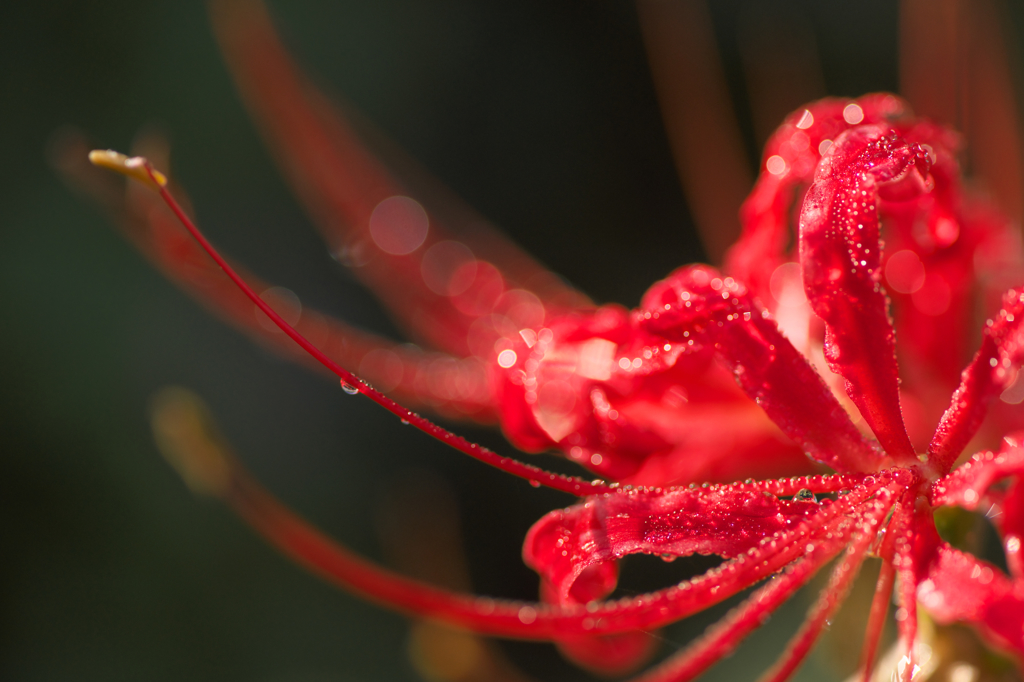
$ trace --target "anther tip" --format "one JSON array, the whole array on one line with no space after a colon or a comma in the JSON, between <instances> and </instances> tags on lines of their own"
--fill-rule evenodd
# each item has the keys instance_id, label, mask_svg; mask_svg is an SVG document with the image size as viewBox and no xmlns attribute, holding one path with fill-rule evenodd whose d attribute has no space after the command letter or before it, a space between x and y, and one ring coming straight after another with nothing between
<instances>
[{"instance_id":1,"label":"anther tip","mask_svg":"<svg viewBox=\"0 0 1024 682\"><path fill-rule=\"evenodd\" d=\"M206 406L196 394L181 387L166 387L153 397L151 412L151 423L156 443L161 453L178 472L193 492L206 495L220 495L226 491L230 481L233 467L231 458L216 431Z\"/></svg>"},{"instance_id":2,"label":"anther tip","mask_svg":"<svg viewBox=\"0 0 1024 682\"><path fill-rule=\"evenodd\" d=\"M167 178L160 172L153 168L145 157L129 157L121 153L111 150L94 150L89 153L89 160L92 164L118 172L142 183L157 191L167 185Z\"/></svg>"}]
</instances>

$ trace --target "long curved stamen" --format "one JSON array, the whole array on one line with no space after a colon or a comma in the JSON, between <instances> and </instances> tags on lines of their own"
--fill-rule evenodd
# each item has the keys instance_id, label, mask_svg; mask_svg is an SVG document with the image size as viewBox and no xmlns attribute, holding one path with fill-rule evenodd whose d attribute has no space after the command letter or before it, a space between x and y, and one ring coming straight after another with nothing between
<instances>
[{"instance_id":1,"label":"long curved stamen","mask_svg":"<svg viewBox=\"0 0 1024 682\"><path fill-rule=\"evenodd\" d=\"M895 575L895 568L892 561L895 543L895 525L891 520L879 551L881 565L869 614L861 655L862 682L870 682L880 640L889 606Z\"/></svg>"},{"instance_id":2,"label":"long curved stamen","mask_svg":"<svg viewBox=\"0 0 1024 682\"><path fill-rule=\"evenodd\" d=\"M766 538L757 549L679 585L626 601L596 603L562 608L540 603L496 600L439 588L389 571L337 544L284 506L257 483L218 438L197 398L179 390L158 397L153 420L157 441L166 456L196 492L221 497L257 532L274 546L316 574L346 590L396 610L489 635L548 641L566 635L582 636L618 633L659 627L701 611L801 560L808 542L819 548L835 544L859 509L880 492L879 487L859 486L816 515L775 538Z\"/></svg>"},{"instance_id":3,"label":"long curved stamen","mask_svg":"<svg viewBox=\"0 0 1024 682\"><path fill-rule=\"evenodd\" d=\"M457 244L459 253L471 253L480 267L476 268L478 283L504 281L510 290L525 289L536 295L547 310L590 306L587 297L568 286L484 221L461 217L472 212L460 206L438 206L443 214L459 217L446 226L444 217L430 209L425 216L429 225L422 246L404 254L376 247L371 224L375 208L393 197L402 197L409 191L365 146L344 112L331 105L330 99L307 80L278 37L266 7L256 1L220 0L209 3L211 22L231 76L287 181L334 253L346 253L362 264L352 271L414 334L426 339L432 347L460 356L472 351L469 340L475 321L486 322L497 300L479 299L480 307L473 311L429 286L421 274L434 247Z\"/></svg>"},{"instance_id":4,"label":"long curved stamen","mask_svg":"<svg viewBox=\"0 0 1024 682\"><path fill-rule=\"evenodd\" d=\"M67 182L98 204L128 240L172 281L191 294L198 303L288 359L322 372L328 371L261 315L255 315L251 303L181 226L159 196L133 184L127 193L117 182L91 165L87 159L89 148L82 134L70 130L55 141L52 150L54 163ZM499 417L488 386L486 363L478 357L460 358L437 352L429 352L356 328L302 302L299 306L297 323L293 306L291 324L341 366L356 368L363 379L413 411L425 410L454 420L493 424ZM158 134L142 134L136 146L166 160L167 144ZM280 290L234 263L235 270L263 297ZM187 197L175 188L179 201L187 205ZM159 167L164 167L151 156L141 153Z\"/></svg>"},{"instance_id":5,"label":"long curved stamen","mask_svg":"<svg viewBox=\"0 0 1024 682\"><path fill-rule=\"evenodd\" d=\"M900 644L905 650L903 669L900 682L910 682L913 674L915 649L915 642L917 635L917 601L916 596L917 584L913 542L911 537L915 519L915 510L916 496L912 490L904 493L895 512L892 525L896 534L894 563L898 560L897 570L899 581L897 589L898 605L896 614L897 628L901 640Z\"/></svg>"},{"instance_id":6,"label":"long curved stamen","mask_svg":"<svg viewBox=\"0 0 1024 682\"><path fill-rule=\"evenodd\" d=\"M501 455L465 439L412 412L368 385L355 375L333 361L290 325L261 298L235 271L217 251L183 210L166 188L166 178L152 167L143 157L129 157L107 150L98 150L90 153L90 160L94 163L122 173L134 179L140 179L140 170L144 170L148 179L145 183L158 191L165 202L193 237L244 294L286 334L304 350L344 382L400 418L422 431L461 452L512 475L578 496L607 492L610 487L602 482L588 482L578 478L552 473Z\"/></svg>"},{"instance_id":7,"label":"long curved stamen","mask_svg":"<svg viewBox=\"0 0 1024 682\"><path fill-rule=\"evenodd\" d=\"M853 541L847 548L846 554L834 568L829 583L822 591L801 628L788 645L786 651L776 664L760 678L759 682L783 682L799 667L811 650L822 630L845 600L869 548L877 536L877 527L889 509L886 504L876 504L873 509L861 516Z\"/></svg>"},{"instance_id":8,"label":"long curved stamen","mask_svg":"<svg viewBox=\"0 0 1024 682\"><path fill-rule=\"evenodd\" d=\"M638 678L634 682L684 682L697 676L730 652L744 638L763 623L766 618L841 550L854 528L854 520L844 516L841 520L841 525L831 531L833 536L831 542L818 542L803 559L789 567L787 571L759 589L748 599L707 632L703 637L679 654L669 659L661 665ZM879 501L867 503L872 509L867 513L875 519L886 512L888 505Z\"/></svg>"}]
</instances>

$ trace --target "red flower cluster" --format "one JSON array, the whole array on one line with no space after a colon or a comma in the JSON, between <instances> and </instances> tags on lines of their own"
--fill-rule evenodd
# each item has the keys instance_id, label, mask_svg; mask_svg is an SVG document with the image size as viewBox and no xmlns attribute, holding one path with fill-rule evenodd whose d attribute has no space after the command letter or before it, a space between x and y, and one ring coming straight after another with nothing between
<instances>
[{"instance_id":1,"label":"red flower cluster","mask_svg":"<svg viewBox=\"0 0 1024 682\"><path fill-rule=\"evenodd\" d=\"M312 314L291 323L255 292L264 288L223 261L176 203L161 177L145 159L94 151L93 161L134 176L158 190L173 214L137 192L115 210L133 238L171 275L212 307L252 332L263 333L251 314L252 303L348 389L368 396L418 427L469 454L517 475L582 497L578 504L546 515L528 532L523 557L541 576L540 603L506 602L452 593L393 574L336 546L274 501L228 455L185 426L199 417L185 401L172 404L161 436L192 482L223 497L267 539L329 579L391 607L486 634L556 641L566 654L586 666L625 671L646 659L652 641L643 631L669 624L757 585L755 592L699 640L638 678L663 681L691 679L718 660L820 570L834 560L830 581L787 650L763 679L783 680L794 671L843 600L867 555L882 559L862 660L868 678L895 583L897 625L906 654L901 679L913 679L918 603L939 623L967 622L1000 648L1024 656L1024 566L1020 552L1024 520L1024 442L1008 432L1020 415L1000 413L983 426L991 405L1014 381L1024 355L1024 289L1010 289L982 329L980 349L957 379L976 302L991 297L995 268L1018 264L1005 220L962 189L954 133L908 115L906 104L891 94L817 102L791 115L768 143L761 177L742 211L743 233L721 273L701 264L681 268L650 288L638 309L593 306L492 234L456 240L408 198L294 71L263 14L235 9L219 19L220 34L237 79L330 243L411 327L446 355L417 353ZM563 477L496 455L435 426L364 383L344 366L352 366L399 399L449 415L499 419L510 439L525 450L557 449L614 483ZM655 593L605 602L617 584L617 559L637 552L672 557L714 553L725 561L707 573ZM1009 573L951 546L937 535L933 512L944 505L986 512L1003 539ZM1003 439L996 452L982 450L958 467L969 445ZM787 473L798 478L722 482ZM905 351L897 364L896 333Z\"/></svg>"}]
</instances>

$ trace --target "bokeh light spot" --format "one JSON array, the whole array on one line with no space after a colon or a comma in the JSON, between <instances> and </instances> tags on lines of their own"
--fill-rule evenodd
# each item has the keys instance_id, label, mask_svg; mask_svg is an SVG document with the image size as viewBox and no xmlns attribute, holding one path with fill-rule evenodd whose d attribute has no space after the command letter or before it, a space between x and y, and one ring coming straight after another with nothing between
<instances>
[{"instance_id":1,"label":"bokeh light spot","mask_svg":"<svg viewBox=\"0 0 1024 682\"><path fill-rule=\"evenodd\" d=\"M436 294L444 296L454 296L465 292L472 284L476 274L475 259L471 250L461 242L446 240L433 245L424 253L421 263L421 274L427 287Z\"/></svg>"},{"instance_id":2,"label":"bokeh light spot","mask_svg":"<svg viewBox=\"0 0 1024 682\"><path fill-rule=\"evenodd\" d=\"M470 280L470 285L458 294L451 296L452 304L461 312L468 315L479 316L489 314L505 291L504 281L499 271L491 264L484 261L471 261L463 264L452 276L452 281L457 279L461 282L464 277Z\"/></svg>"},{"instance_id":3,"label":"bokeh light spot","mask_svg":"<svg viewBox=\"0 0 1024 682\"><path fill-rule=\"evenodd\" d=\"M429 225L429 219L423 207L416 200L403 196L392 196L382 201L374 208L369 221L370 234L375 244L383 251L392 255L406 255L418 249L425 241Z\"/></svg>"},{"instance_id":4,"label":"bokeh light spot","mask_svg":"<svg viewBox=\"0 0 1024 682\"><path fill-rule=\"evenodd\" d=\"M260 298L264 300L267 304L291 326L297 325L301 317L302 305L297 295L289 289L278 286L269 288L260 294ZM277 325L258 307L254 306L254 313L259 324L266 330L279 333L283 333Z\"/></svg>"},{"instance_id":5,"label":"bokeh light spot","mask_svg":"<svg viewBox=\"0 0 1024 682\"><path fill-rule=\"evenodd\" d=\"M800 265L795 262L787 262L777 267L772 274L770 281L770 290L773 297L781 306L793 307L802 305L806 300L802 279L802 273Z\"/></svg>"},{"instance_id":6,"label":"bokeh light spot","mask_svg":"<svg viewBox=\"0 0 1024 682\"><path fill-rule=\"evenodd\" d=\"M902 250L893 254L889 259L885 267L885 278L891 289L901 294L911 294L921 289L926 279L925 267L916 253L910 250Z\"/></svg>"},{"instance_id":7,"label":"bokeh light spot","mask_svg":"<svg viewBox=\"0 0 1024 682\"><path fill-rule=\"evenodd\" d=\"M864 113L862 108L854 102L846 106L843 111L843 117L846 122L851 125L856 125L862 122L864 118Z\"/></svg>"}]
</instances>

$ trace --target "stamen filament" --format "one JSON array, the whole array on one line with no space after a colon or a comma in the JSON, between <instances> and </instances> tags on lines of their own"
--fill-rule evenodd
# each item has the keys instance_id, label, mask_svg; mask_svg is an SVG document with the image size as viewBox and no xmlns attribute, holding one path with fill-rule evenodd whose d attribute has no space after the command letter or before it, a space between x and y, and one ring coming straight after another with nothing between
<instances>
[{"instance_id":1,"label":"stamen filament","mask_svg":"<svg viewBox=\"0 0 1024 682\"><path fill-rule=\"evenodd\" d=\"M899 581L897 588L897 611L896 618L900 644L906 652L904 656L906 663L900 676L900 682L911 682L915 665L915 641L917 637L917 607L916 590L917 586L913 544L910 539L910 530L915 524L915 504L917 500L914 490L909 490L902 495L893 520L893 525L897 533L895 544L895 554L899 561L898 569Z\"/></svg>"},{"instance_id":2,"label":"stamen filament","mask_svg":"<svg viewBox=\"0 0 1024 682\"><path fill-rule=\"evenodd\" d=\"M841 546L828 546L819 544L814 551L795 564L786 572L760 588L742 604L713 626L700 638L684 650L661 665L639 677L635 682L683 682L695 678L734 649L749 633L762 625L769 615L811 578L826 563L841 550ZM853 521L849 519L844 519L843 528L836 532L836 536L845 538Z\"/></svg>"},{"instance_id":3,"label":"stamen filament","mask_svg":"<svg viewBox=\"0 0 1024 682\"><path fill-rule=\"evenodd\" d=\"M804 541L813 541L818 548L838 542L852 521L850 516L882 491L861 485L816 515L761 548L756 560L737 557L688 582L623 602L617 601L571 607L560 607L542 603L490 599L443 589L397 574L363 558L332 540L279 502L255 480L221 440L197 398L180 389L162 392L154 404L153 425L159 447L196 491L222 498L260 535L298 563L336 585L392 609L488 635L547 641L561 637L611 634L659 627L701 611L772 575L804 556Z\"/></svg>"},{"instance_id":4,"label":"stamen filament","mask_svg":"<svg viewBox=\"0 0 1024 682\"><path fill-rule=\"evenodd\" d=\"M90 153L90 161L139 180L158 191L164 201L191 235L243 293L287 335L315 359L336 375L345 383L416 428L463 453L512 475L577 496L590 495L608 491L610 487L603 482L588 482L580 478L553 473L508 457L502 456L482 446L470 442L411 411L371 387L354 374L337 364L303 336L268 305L234 270L218 252L181 208L166 187L166 178L143 157L128 157L113 151L98 151ZM145 179L139 177L140 169L146 171Z\"/></svg>"},{"instance_id":5,"label":"stamen filament","mask_svg":"<svg viewBox=\"0 0 1024 682\"><path fill-rule=\"evenodd\" d=\"M848 596L850 588L858 572L869 547L874 542L879 522L889 510L889 505L876 501L873 507L859 519L859 532L854 533L854 540L847 548L846 554L834 568L829 583L822 591L799 631L792 639L782 657L760 678L758 682L783 682L794 673L810 652L825 626Z\"/></svg>"},{"instance_id":6,"label":"stamen filament","mask_svg":"<svg viewBox=\"0 0 1024 682\"><path fill-rule=\"evenodd\" d=\"M888 611L895 575L895 568L892 561L896 535L896 524L891 521L879 552L881 565L871 606L864 638L861 658L862 682L870 682L873 671L879 643Z\"/></svg>"}]
</instances>

